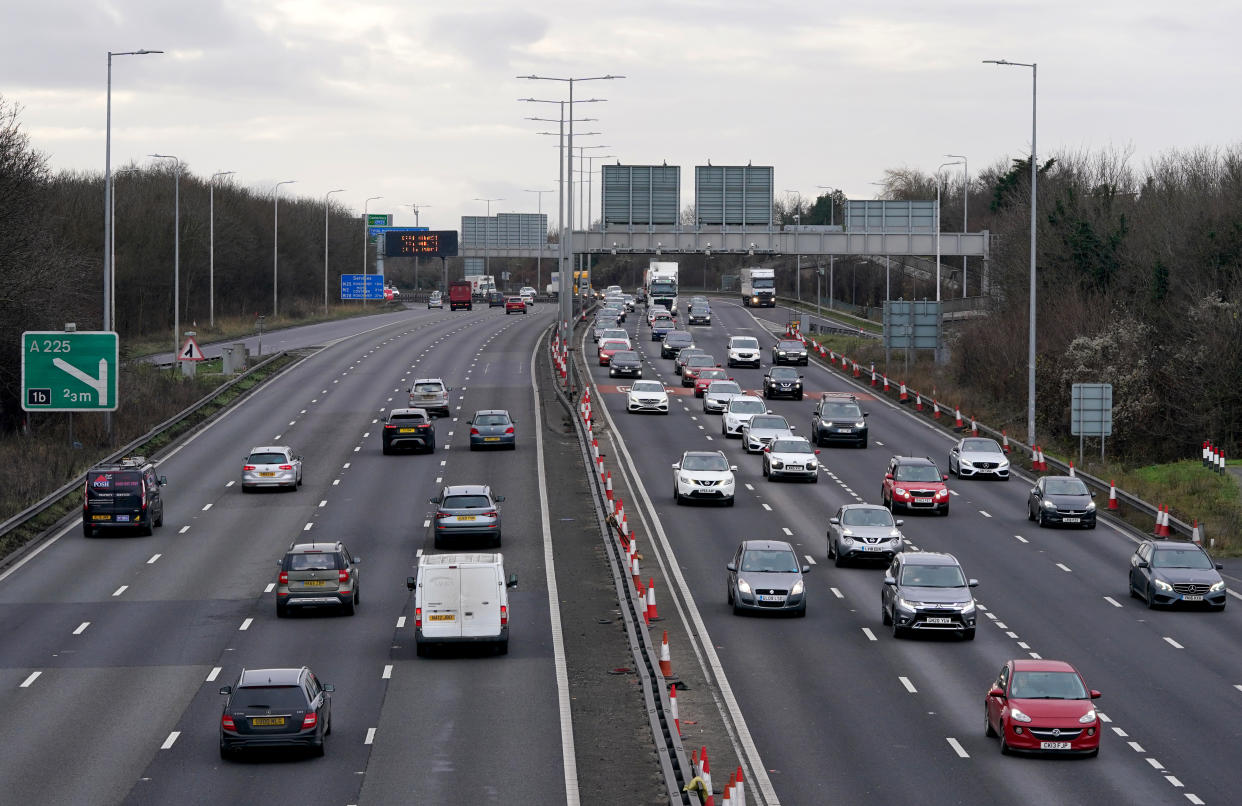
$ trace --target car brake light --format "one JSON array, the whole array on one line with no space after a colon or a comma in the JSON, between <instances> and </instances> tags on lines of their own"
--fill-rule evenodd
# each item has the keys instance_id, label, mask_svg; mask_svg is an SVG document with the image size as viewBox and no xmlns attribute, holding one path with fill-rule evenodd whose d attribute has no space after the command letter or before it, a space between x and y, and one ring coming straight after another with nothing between
<instances>
[{"instance_id":1,"label":"car brake light","mask_svg":"<svg viewBox=\"0 0 1242 806\"><path fill-rule=\"evenodd\" d=\"M312 728L316 726L317 722L317 715L314 711L305 715L302 724L302 729Z\"/></svg>"},{"instance_id":2,"label":"car brake light","mask_svg":"<svg viewBox=\"0 0 1242 806\"><path fill-rule=\"evenodd\" d=\"M338 573L338 583L347 583L349 580L349 570L340 570Z\"/></svg>"},{"instance_id":3,"label":"car brake light","mask_svg":"<svg viewBox=\"0 0 1242 806\"><path fill-rule=\"evenodd\" d=\"M278 578L278 583L282 585L287 585L289 581L288 573L284 571L280 571Z\"/></svg>"},{"instance_id":4,"label":"car brake light","mask_svg":"<svg viewBox=\"0 0 1242 806\"><path fill-rule=\"evenodd\" d=\"M387 430L388 429L395 429L399 426L397 426L393 424L387 424L383 427Z\"/></svg>"},{"instance_id":5,"label":"car brake light","mask_svg":"<svg viewBox=\"0 0 1242 806\"><path fill-rule=\"evenodd\" d=\"M515 430L513 426L509 426L506 430L505 434L514 434Z\"/></svg>"},{"instance_id":6,"label":"car brake light","mask_svg":"<svg viewBox=\"0 0 1242 806\"><path fill-rule=\"evenodd\" d=\"M247 464L243 466L243 470L246 471L251 471L255 470L255 466Z\"/></svg>"},{"instance_id":7,"label":"car brake light","mask_svg":"<svg viewBox=\"0 0 1242 806\"><path fill-rule=\"evenodd\" d=\"M472 427L470 431L471 436L472 435L479 435L480 431L476 428Z\"/></svg>"},{"instance_id":8,"label":"car brake light","mask_svg":"<svg viewBox=\"0 0 1242 806\"><path fill-rule=\"evenodd\" d=\"M230 731L236 731L236 726L233 719L229 714L222 715L221 724L222 729Z\"/></svg>"},{"instance_id":9,"label":"car brake light","mask_svg":"<svg viewBox=\"0 0 1242 806\"><path fill-rule=\"evenodd\" d=\"M451 513L441 512L437 512L435 516L437 520L452 517Z\"/></svg>"},{"instance_id":10,"label":"car brake light","mask_svg":"<svg viewBox=\"0 0 1242 806\"><path fill-rule=\"evenodd\" d=\"M502 604L500 612L500 620L501 626L507 626L508 617L507 616L507 606Z\"/></svg>"},{"instance_id":11,"label":"car brake light","mask_svg":"<svg viewBox=\"0 0 1242 806\"><path fill-rule=\"evenodd\" d=\"M481 517L495 517L497 514L497 512L493 510L494 511L486 511L481 513Z\"/></svg>"},{"instance_id":12,"label":"car brake light","mask_svg":"<svg viewBox=\"0 0 1242 806\"><path fill-rule=\"evenodd\" d=\"M421 607L417 607L415 617L415 628L421 628L422 624L422 618Z\"/></svg>"},{"instance_id":13,"label":"car brake light","mask_svg":"<svg viewBox=\"0 0 1242 806\"><path fill-rule=\"evenodd\" d=\"M282 470L292 470L293 468L294 467L290 464L283 464L278 467Z\"/></svg>"}]
</instances>

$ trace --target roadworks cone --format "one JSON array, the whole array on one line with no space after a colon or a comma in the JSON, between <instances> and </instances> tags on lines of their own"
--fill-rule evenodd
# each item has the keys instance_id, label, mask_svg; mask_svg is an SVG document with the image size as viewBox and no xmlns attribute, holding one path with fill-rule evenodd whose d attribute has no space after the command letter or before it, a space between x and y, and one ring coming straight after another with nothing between
<instances>
[{"instance_id":1,"label":"roadworks cone","mask_svg":"<svg viewBox=\"0 0 1242 806\"><path fill-rule=\"evenodd\" d=\"M972 415L971 422L971 431L973 437L978 437L978 428L977 424L975 420Z\"/></svg>"},{"instance_id":2,"label":"roadworks cone","mask_svg":"<svg viewBox=\"0 0 1242 806\"><path fill-rule=\"evenodd\" d=\"M1204 466L1208 466L1211 455L1211 447L1209 441L1205 440L1202 444L1202 462Z\"/></svg>"},{"instance_id":3,"label":"roadworks cone","mask_svg":"<svg viewBox=\"0 0 1242 806\"><path fill-rule=\"evenodd\" d=\"M646 601L646 608L647 616L650 621L658 621L659 619L656 603L654 578L649 578Z\"/></svg>"},{"instance_id":4,"label":"roadworks cone","mask_svg":"<svg viewBox=\"0 0 1242 806\"><path fill-rule=\"evenodd\" d=\"M1159 537L1163 536L1163 506L1157 506L1156 520L1153 532L1154 536Z\"/></svg>"},{"instance_id":5,"label":"roadworks cone","mask_svg":"<svg viewBox=\"0 0 1242 806\"><path fill-rule=\"evenodd\" d=\"M1218 472L1222 473L1222 474L1226 472L1226 462L1223 448L1218 451L1218 464L1217 462Z\"/></svg>"},{"instance_id":6,"label":"roadworks cone","mask_svg":"<svg viewBox=\"0 0 1242 806\"><path fill-rule=\"evenodd\" d=\"M910 402L905 382L904 381L900 383L899 399L899 403L906 404Z\"/></svg>"},{"instance_id":7,"label":"roadworks cone","mask_svg":"<svg viewBox=\"0 0 1242 806\"><path fill-rule=\"evenodd\" d=\"M1069 462L1069 470L1068 474L1072 477L1076 475L1073 461L1072 458Z\"/></svg>"},{"instance_id":8,"label":"roadworks cone","mask_svg":"<svg viewBox=\"0 0 1242 806\"><path fill-rule=\"evenodd\" d=\"M646 596L641 580L638 580L636 587L637 600L642 604L642 615L645 626L650 626L647 611L645 606Z\"/></svg>"},{"instance_id":9,"label":"roadworks cone","mask_svg":"<svg viewBox=\"0 0 1242 806\"><path fill-rule=\"evenodd\" d=\"M1196 544L1202 544L1202 537L1199 525L1196 518L1194 521L1191 540Z\"/></svg>"},{"instance_id":10,"label":"roadworks cone","mask_svg":"<svg viewBox=\"0 0 1242 806\"><path fill-rule=\"evenodd\" d=\"M1110 479L1110 490L1107 508L1110 510L1118 510L1119 506L1116 494L1115 482Z\"/></svg>"},{"instance_id":11,"label":"roadworks cone","mask_svg":"<svg viewBox=\"0 0 1242 806\"><path fill-rule=\"evenodd\" d=\"M921 394L916 392L916 410L920 412L923 411L923 406L921 398Z\"/></svg>"},{"instance_id":12,"label":"roadworks cone","mask_svg":"<svg viewBox=\"0 0 1242 806\"><path fill-rule=\"evenodd\" d=\"M735 775L735 787L734 796L735 806L745 806L746 800L746 793L743 772L741 766L738 766Z\"/></svg>"},{"instance_id":13,"label":"roadworks cone","mask_svg":"<svg viewBox=\"0 0 1242 806\"><path fill-rule=\"evenodd\" d=\"M613 488L610 471L608 471L606 475L606 481L605 485L606 499L609 501L614 501Z\"/></svg>"},{"instance_id":14,"label":"roadworks cone","mask_svg":"<svg viewBox=\"0 0 1242 806\"><path fill-rule=\"evenodd\" d=\"M886 375L883 375L883 382L882 391L887 394L889 391L889 381Z\"/></svg>"},{"instance_id":15,"label":"roadworks cone","mask_svg":"<svg viewBox=\"0 0 1242 806\"><path fill-rule=\"evenodd\" d=\"M870 385L874 388L877 384L877 374L874 368L874 365L872 365L871 372L871 381Z\"/></svg>"},{"instance_id":16,"label":"roadworks cone","mask_svg":"<svg viewBox=\"0 0 1242 806\"><path fill-rule=\"evenodd\" d=\"M667 629L663 633L660 651L659 664L661 675L665 678L669 678L673 677L671 665L671 659L668 642Z\"/></svg>"},{"instance_id":17,"label":"roadworks cone","mask_svg":"<svg viewBox=\"0 0 1242 806\"><path fill-rule=\"evenodd\" d=\"M941 418L941 413L940 408L937 401L933 398L933 417L937 420Z\"/></svg>"},{"instance_id":18,"label":"roadworks cone","mask_svg":"<svg viewBox=\"0 0 1242 806\"><path fill-rule=\"evenodd\" d=\"M705 745L703 746L700 755L701 777L703 778L710 802L714 790L711 781L710 765Z\"/></svg>"},{"instance_id":19,"label":"roadworks cone","mask_svg":"<svg viewBox=\"0 0 1242 806\"><path fill-rule=\"evenodd\" d=\"M855 359L853 362L853 377L858 378L860 377L860 368L858 363Z\"/></svg>"},{"instance_id":20,"label":"roadworks cone","mask_svg":"<svg viewBox=\"0 0 1242 806\"><path fill-rule=\"evenodd\" d=\"M730 782L725 785L722 796L721 806L733 806L732 793L732 783Z\"/></svg>"},{"instance_id":21,"label":"roadworks cone","mask_svg":"<svg viewBox=\"0 0 1242 806\"><path fill-rule=\"evenodd\" d=\"M962 416L960 412L960 407L955 407L955 423L954 430L959 431L959 432L964 429L964 424Z\"/></svg>"},{"instance_id":22,"label":"roadworks cone","mask_svg":"<svg viewBox=\"0 0 1242 806\"><path fill-rule=\"evenodd\" d=\"M677 690L676 685L670 685L668 693L670 704L670 710L676 732L679 737L681 736L679 721L679 713L677 699Z\"/></svg>"},{"instance_id":23,"label":"roadworks cone","mask_svg":"<svg viewBox=\"0 0 1242 806\"><path fill-rule=\"evenodd\" d=\"M1002 445L1003 451L1006 455L1010 454L1011 450L1008 438L1004 428L1002 431L1003 443Z\"/></svg>"},{"instance_id":24,"label":"roadworks cone","mask_svg":"<svg viewBox=\"0 0 1242 806\"><path fill-rule=\"evenodd\" d=\"M638 557L634 555L631 561L631 568L634 585L636 590L641 591L642 588L640 576L640 570Z\"/></svg>"}]
</instances>

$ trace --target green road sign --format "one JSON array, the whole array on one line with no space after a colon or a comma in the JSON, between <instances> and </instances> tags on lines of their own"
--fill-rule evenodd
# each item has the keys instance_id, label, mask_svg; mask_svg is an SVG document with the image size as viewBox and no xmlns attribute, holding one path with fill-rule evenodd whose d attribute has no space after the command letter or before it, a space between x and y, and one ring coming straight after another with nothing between
<instances>
[{"instance_id":1,"label":"green road sign","mask_svg":"<svg viewBox=\"0 0 1242 806\"><path fill-rule=\"evenodd\" d=\"M22 352L22 406L26 411L112 411L117 409L118 340L115 332L28 331L23 333Z\"/></svg>"}]
</instances>

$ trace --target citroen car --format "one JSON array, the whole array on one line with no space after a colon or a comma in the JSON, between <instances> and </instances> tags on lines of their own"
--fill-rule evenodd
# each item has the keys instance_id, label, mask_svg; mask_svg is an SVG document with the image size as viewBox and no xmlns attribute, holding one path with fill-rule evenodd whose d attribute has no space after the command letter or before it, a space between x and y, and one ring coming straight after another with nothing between
<instances>
[{"instance_id":1,"label":"citroen car","mask_svg":"<svg viewBox=\"0 0 1242 806\"><path fill-rule=\"evenodd\" d=\"M1098 755L1103 723L1092 701L1101 696L1099 691L1087 688L1082 677L1071 664L1056 659L1011 659L1004 665L985 696L986 736L999 738L1000 750L1004 754L1016 751L1057 754Z\"/></svg>"},{"instance_id":2,"label":"citroen car","mask_svg":"<svg viewBox=\"0 0 1242 806\"><path fill-rule=\"evenodd\" d=\"M296 543L290 545L283 558L277 562L279 570L275 589L277 617L282 618L288 615L289 608L318 607L326 606L339 609L346 615L352 616L360 600L359 587L359 565L362 558L351 555L341 541L332 542Z\"/></svg>"},{"instance_id":3,"label":"citroen car","mask_svg":"<svg viewBox=\"0 0 1242 806\"><path fill-rule=\"evenodd\" d=\"M845 442L866 449L868 442L868 429L865 419L869 413L860 409L855 395L847 393L822 393L812 416L810 438L815 445L823 446L833 442Z\"/></svg>"},{"instance_id":4,"label":"citroen car","mask_svg":"<svg viewBox=\"0 0 1242 806\"><path fill-rule=\"evenodd\" d=\"M435 449L435 433L434 424L426 410L421 408L396 408L389 411L382 433L382 452L386 455L398 449L412 449L432 453Z\"/></svg>"},{"instance_id":5,"label":"citroen car","mask_svg":"<svg viewBox=\"0 0 1242 806\"><path fill-rule=\"evenodd\" d=\"M673 493L675 502L679 504L687 500L704 500L720 502L732 507L735 499L735 476L736 466L731 466L723 451L686 451L679 462L672 464L674 486Z\"/></svg>"},{"instance_id":6,"label":"citroen car","mask_svg":"<svg viewBox=\"0 0 1242 806\"><path fill-rule=\"evenodd\" d=\"M470 450L488 447L503 447L512 450L516 450L516 423L510 416L507 410L477 410L469 423L469 442Z\"/></svg>"},{"instance_id":7,"label":"citroen car","mask_svg":"<svg viewBox=\"0 0 1242 806\"><path fill-rule=\"evenodd\" d=\"M444 487L441 494L429 500L438 506L433 518L434 546L441 549L449 541L460 538L481 537L488 539L493 546L501 545L501 518L498 504L504 501L504 496L493 494L491 488L485 485L451 485Z\"/></svg>"},{"instance_id":8,"label":"citroen car","mask_svg":"<svg viewBox=\"0 0 1242 806\"><path fill-rule=\"evenodd\" d=\"M727 407L728 403L733 397L744 394L739 385L731 379L721 381L711 381L705 390L703 396L703 412L708 413L723 413Z\"/></svg>"},{"instance_id":9,"label":"citroen car","mask_svg":"<svg viewBox=\"0 0 1242 806\"><path fill-rule=\"evenodd\" d=\"M619 377L642 378L642 367L641 360L637 352L632 350L619 350L613 353L609 361L609 377Z\"/></svg>"},{"instance_id":10,"label":"citroen car","mask_svg":"<svg viewBox=\"0 0 1242 806\"><path fill-rule=\"evenodd\" d=\"M1204 549L1195 543L1176 540L1145 540L1137 548L1130 560L1129 583L1129 594L1143 599L1148 607L1184 605L1193 606L1206 606L1223 611L1227 601L1226 585L1219 572L1224 566L1214 562Z\"/></svg>"},{"instance_id":11,"label":"citroen car","mask_svg":"<svg viewBox=\"0 0 1242 806\"><path fill-rule=\"evenodd\" d=\"M1009 480L1010 463L1001 446L994 439L981 437L969 437L959 440L949 452L949 472L961 478L993 477L1003 480Z\"/></svg>"},{"instance_id":12,"label":"citroen car","mask_svg":"<svg viewBox=\"0 0 1242 806\"><path fill-rule=\"evenodd\" d=\"M827 557L840 566L851 560L883 560L889 563L895 555L904 550L904 537L899 527L904 523L899 519L895 520L889 509L875 504L857 503L842 505L829 520L827 535Z\"/></svg>"},{"instance_id":13,"label":"citroen car","mask_svg":"<svg viewBox=\"0 0 1242 806\"><path fill-rule=\"evenodd\" d=\"M772 366L764 377L763 386L763 394L765 398L785 397L797 400L803 400L803 377L799 375L797 370L787 367Z\"/></svg>"},{"instance_id":14,"label":"citroen car","mask_svg":"<svg viewBox=\"0 0 1242 806\"><path fill-rule=\"evenodd\" d=\"M1028 519L1036 521L1040 528L1051 525L1065 525L1093 529L1096 525L1096 505L1092 499L1094 496L1080 479L1075 476L1045 476L1040 478L1028 495Z\"/></svg>"},{"instance_id":15,"label":"citroen car","mask_svg":"<svg viewBox=\"0 0 1242 806\"><path fill-rule=\"evenodd\" d=\"M817 484L819 476L818 449L814 449L804 437L779 437L764 448L762 474L771 481L780 478L801 478Z\"/></svg>"},{"instance_id":16,"label":"citroen car","mask_svg":"<svg viewBox=\"0 0 1242 806\"><path fill-rule=\"evenodd\" d=\"M727 601L736 615L746 611L762 611L790 613L795 616L806 616L806 593L803 575L810 572L810 566L803 564L789 543L775 540L748 540L740 543L727 565Z\"/></svg>"},{"instance_id":17,"label":"citroen car","mask_svg":"<svg viewBox=\"0 0 1242 806\"><path fill-rule=\"evenodd\" d=\"M252 448L244 460L241 483L242 491L246 492L265 487L295 490L302 485L302 456L294 454L289 446L260 446Z\"/></svg>"},{"instance_id":18,"label":"citroen car","mask_svg":"<svg viewBox=\"0 0 1242 806\"><path fill-rule=\"evenodd\" d=\"M713 367L711 368L704 368L698 371L694 384L694 396L702 398L711 382L718 380L732 380L725 370Z\"/></svg>"},{"instance_id":19,"label":"citroen car","mask_svg":"<svg viewBox=\"0 0 1242 806\"><path fill-rule=\"evenodd\" d=\"M744 448L747 453L760 453L776 439L792 436L793 428L782 415L770 413L753 415L741 428L741 436Z\"/></svg>"},{"instance_id":20,"label":"citroen car","mask_svg":"<svg viewBox=\"0 0 1242 806\"><path fill-rule=\"evenodd\" d=\"M411 385L408 395L408 405L412 408L422 408L433 414L438 412L448 417L450 412L449 393L453 389L446 386L440 378L417 378Z\"/></svg>"},{"instance_id":21,"label":"citroen car","mask_svg":"<svg viewBox=\"0 0 1242 806\"><path fill-rule=\"evenodd\" d=\"M669 398L662 382L654 380L638 380L633 383L626 394L626 404L627 412L653 412L668 414L669 410Z\"/></svg>"},{"instance_id":22,"label":"citroen car","mask_svg":"<svg viewBox=\"0 0 1242 806\"><path fill-rule=\"evenodd\" d=\"M882 591L882 624L892 627L893 637L900 638L911 632L954 632L965 640L974 640L976 627L977 609L971 590L978 585L976 580L966 578L956 558L949 554L930 552L901 552L896 554L883 580Z\"/></svg>"},{"instance_id":23,"label":"citroen car","mask_svg":"<svg viewBox=\"0 0 1242 806\"><path fill-rule=\"evenodd\" d=\"M753 337L739 336L733 336L728 340L727 355L727 362L729 367L740 365L752 365L757 368L761 366L761 352L758 339Z\"/></svg>"},{"instance_id":24,"label":"citroen car","mask_svg":"<svg viewBox=\"0 0 1242 806\"><path fill-rule=\"evenodd\" d=\"M220 694L226 696L220 723L219 749L221 758L226 759L235 751L249 748L276 747L305 747L318 757L324 754L325 738L331 731L333 685L321 683L308 667L293 668L243 669L235 685L220 687Z\"/></svg>"},{"instance_id":25,"label":"citroen car","mask_svg":"<svg viewBox=\"0 0 1242 806\"><path fill-rule=\"evenodd\" d=\"M739 394L731 397L725 407L722 419L722 435L726 437L740 437L743 427L754 415L767 413L767 408L762 399L749 395Z\"/></svg>"},{"instance_id":26,"label":"citroen car","mask_svg":"<svg viewBox=\"0 0 1242 806\"><path fill-rule=\"evenodd\" d=\"M925 457L893 456L888 463L882 485L881 499L883 504L894 511L900 506L910 510L927 510L948 516L950 495L946 483L948 476L941 473L933 461Z\"/></svg>"},{"instance_id":27,"label":"citroen car","mask_svg":"<svg viewBox=\"0 0 1242 806\"><path fill-rule=\"evenodd\" d=\"M771 356L772 365L787 364L795 364L808 365L808 355L806 347L799 339L781 339L772 347Z\"/></svg>"}]
</instances>

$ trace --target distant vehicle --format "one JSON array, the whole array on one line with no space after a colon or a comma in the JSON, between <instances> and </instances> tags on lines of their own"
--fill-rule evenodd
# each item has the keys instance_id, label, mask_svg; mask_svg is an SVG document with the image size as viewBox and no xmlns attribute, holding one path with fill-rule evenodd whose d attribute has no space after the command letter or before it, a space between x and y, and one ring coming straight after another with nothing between
<instances>
[{"instance_id":1,"label":"distant vehicle","mask_svg":"<svg viewBox=\"0 0 1242 806\"><path fill-rule=\"evenodd\" d=\"M651 341L661 341L666 334L676 329L676 326L671 316L664 314L658 314L651 320Z\"/></svg>"},{"instance_id":2,"label":"distant vehicle","mask_svg":"<svg viewBox=\"0 0 1242 806\"><path fill-rule=\"evenodd\" d=\"M773 365L784 364L800 364L804 366L808 364L808 356L806 347L799 339L781 339L772 348L771 361Z\"/></svg>"},{"instance_id":3,"label":"distant vehicle","mask_svg":"<svg viewBox=\"0 0 1242 806\"><path fill-rule=\"evenodd\" d=\"M1008 481L1010 475L1010 463L1001 446L993 438L969 437L958 441L951 450L949 456L949 472L961 478L988 476Z\"/></svg>"},{"instance_id":4,"label":"distant vehicle","mask_svg":"<svg viewBox=\"0 0 1242 806\"><path fill-rule=\"evenodd\" d=\"M506 580L502 554L471 553L467 554L423 554L419 557L418 576L406 579L407 588L415 593L413 629L417 656L423 657L432 644L486 643L494 646L498 654L506 654L509 646L509 610L508 589L518 586L517 574L513 574Z\"/></svg>"},{"instance_id":5,"label":"distant vehicle","mask_svg":"<svg viewBox=\"0 0 1242 806\"><path fill-rule=\"evenodd\" d=\"M485 296L489 308L496 307L503 307L506 303L507 299L504 294L499 291L494 290L488 292Z\"/></svg>"},{"instance_id":6,"label":"distant vehicle","mask_svg":"<svg viewBox=\"0 0 1242 806\"><path fill-rule=\"evenodd\" d=\"M483 447L504 447L512 450L516 449L515 421L511 418L507 410L478 410L469 423L470 429L469 434L471 451Z\"/></svg>"},{"instance_id":7,"label":"distant vehicle","mask_svg":"<svg viewBox=\"0 0 1242 806\"><path fill-rule=\"evenodd\" d=\"M242 471L241 486L243 492L249 492L255 489L265 487L284 488L296 491L302 484L302 456L293 454L291 448L287 446L253 447L245 459Z\"/></svg>"},{"instance_id":8,"label":"distant vehicle","mask_svg":"<svg viewBox=\"0 0 1242 806\"><path fill-rule=\"evenodd\" d=\"M727 565L727 601L736 615L746 611L786 612L802 618L806 613L806 593L803 575L810 572L810 566L802 564L791 545L785 541L765 540L749 540L741 542Z\"/></svg>"},{"instance_id":9,"label":"distant vehicle","mask_svg":"<svg viewBox=\"0 0 1242 806\"><path fill-rule=\"evenodd\" d=\"M744 448L747 453L761 453L776 440L793 436L792 432L795 427L790 425L782 415L771 413L755 414L742 426L741 433Z\"/></svg>"},{"instance_id":10,"label":"distant vehicle","mask_svg":"<svg viewBox=\"0 0 1242 806\"><path fill-rule=\"evenodd\" d=\"M892 627L893 638L900 638L910 632L956 632L963 640L974 640L976 628L977 608L970 590L979 584L976 580L966 578L957 559L951 554L915 551L895 554L882 584L882 624Z\"/></svg>"},{"instance_id":11,"label":"distant vehicle","mask_svg":"<svg viewBox=\"0 0 1242 806\"><path fill-rule=\"evenodd\" d=\"M484 299L488 293L492 291L498 290L494 276L482 274L476 275L464 275L463 281L471 283L471 293Z\"/></svg>"},{"instance_id":12,"label":"distant vehicle","mask_svg":"<svg viewBox=\"0 0 1242 806\"><path fill-rule=\"evenodd\" d=\"M1131 596L1142 598L1148 607L1186 605L1205 605L1216 610L1225 610L1227 599L1226 585L1219 572L1224 566L1213 561L1203 548L1193 543L1171 540L1144 540L1130 559L1129 590Z\"/></svg>"},{"instance_id":13,"label":"distant vehicle","mask_svg":"<svg viewBox=\"0 0 1242 806\"><path fill-rule=\"evenodd\" d=\"M626 396L627 412L653 412L665 414L669 414L669 405L668 394L661 382L652 380L638 380L631 385Z\"/></svg>"},{"instance_id":14,"label":"distant vehicle","mask_svg":"<svg viewBox=\"0 0 1242 806\"><path fill-rule=\"evenodd\" d=\"M536 290L532 287L526 286L519 289L519 296L521 296L528 306L534 306L536 299Z\"/></svg>"},{"instance_id":15,"label":"distant vehicle","mask_svg":"<svg viewBox=\"0 0 1242 806\"><path fill-rule=\"evenodd\" d=\"M598 335L593 336L598 344L605 340L613 339L624 340L629 346L631 343L628 332L624 328L608 327L597 331Z\"/></svg>"},{"instance_id":16,"label":"distant vehicle","mask_svg":"<svg viewBox=\"0 0 1242 806\"><path fill-rule=\"evenodd\" d=\"M598 360L600 366L608 366L613 355L618 352L630 350L630 346L627 340L617 339L606 339L600 342L598 349Z\"/></svg>"},{"instance_id":17,"label":"distant vehicle","mask_svg":"<svg viewBox=\"0 0 1242 806\"><path fill-rule=\"evenodd\" d=\"M1008 660L985 697L986 736L999 737L1001 754L1023 751L1098 756L1103 724L1099 714L1091 701L1101 696L1099 691L1087 688L1082 677L1071 664L1056 660L1023 658Z\"/></svg>"},{"instance_id":18,"label":"distant vehicle","mask_svg":"<svg viewBox=\"0 0 1242 806\"><path fill-rule=\"evenodd\" d=\"M707 351L703 349L691 346L679 350L676 356L673 360L675 374L682 375L686 364L692 357L708 355ZM670 332L669 336L674 335Z\"/></svg>"},{"instance_id":19,"label":"distant vehicle","mask_svg":"<svg viewBox=\"0 0 1242 806\"><path fill-rule=\"evenodd\" d=\"M430 453L435 451L435 429L429 413L423 408L395 408L390 410L384 425L382 435L382 453L388 455L399 449L411 449Z\"/></svg>"},{"instance_id":20,"label":"distant vehicle","mask_svg":"<svg viewBox=\"0 0 1242 806\"><path fill-rule=\"evenodd\" d=\"M432 291L428 299L427 308L429 309L434 308L443 309L443 301L441 292L437 290L438 291Z\"/></svg>"},{"instance_id":21,"label":"distant vehicle","mask_svg":"<svg viewBox=\"0 0 1242 806\"><path fill-rule=\"evenodd\" d=\"M1094 495L1077 476L1045 476L1040 478L1028 496L1028 519L1036 521L1039 527L1054 525L1065 525L1094 529L1096 525L1096 505L1093 500Z\"/></svg>"},{"instance_id":22,"label":"distant vehicle","mask_svg":"<svg viewBox=\"0 0 1242 806\"><path fill-rule=\"evenodd\" d=\"M441 412L444 416L449 416L450 411L449 394L452 390L440 378L417 378L411 385L408 394L408 405L412 408L422 408L431 413Z\"/></svg>"},{"instance_id":23,"label":"distant vehicle","mask_svg":"<svg viewBox=\"0 0 1242 806\"><path fill-rule=\"evenodd\" d=\"M278 564L279 570L275 589L277 618L286 617L290 608L316 607L328 606L336 608L348 616L353 616L360 600L359 585L359 565L361 558L350 554L342 542L292 543Z\"/></svg>"},{"instance_id":24,"label":"distant vehicle","mask_svg":"<svg viewBox=\"0 0 1242 806\"><path fill-rule=\"evenodd\" d=\"M429 500L438 506L433 519L435 548L443 548L445 541L466 537L484 537L494 546L501 546L501 519L498 504L504 501L504 496L493 495L490 487L485 485L452 485L444 487L440 495Z\"/></svg>"},{"instance_id":25,"label":"distant vehicle","mask_svg":"<svg viewBox=\"0 0 1242 806\"><path fill-rule=\"evenodd\" d=\"M709 368L719 368L719 364L715 360L713 356L706 354L692 355L682 365L682 370L681 374L682 380L681 385L684 387L693 387L697 379L699 371Z\"/></svg>"},{"instance_id":26,"label":"distant vehicle","mask_svg":"<svg viewBox=\"0 0 1242 806\"><path fill-rule=\"evenodd\" d=\"M388 300L393 300L399 298L401 295L399 289L394 286L386 286L384 289L385 298Z\"/></svg>"},{"instance_id":27,"label":"distant vehicle","mask_svg":"<svg viewBox=\"0 0 1242 806\"><path fill-rule=\"evenodd\" d=\"M296 668L243 669L235 685L220 687L219 692L227 697L220 722L219 750L221 759L227 759L233 752L247 748L264 747L305 747L317 756L324 756L325 738L331 731L333 685L321 683L308 667Z\"/></svg>"},{"instance_id":28,"label":"distant vehicle","mask_svg":"<svg viewBox=\"0 0 1242 806\"><path fill-rule=\"evenodd\" d=\"M689 325L699 325L710 326L712 322L712 316L711 309L705 305L695 305L690 308L687 321Z\"/></svg>"},{"instance_id":29,"label":"distant vehicle","mask_svg":"<svg viewBox=\"0 0 1242 806\"><path fill-rule=\"evenodd\" d=\"M675 330L668 333L662 341L660 351L661 358L671 359L676 358L681 350L695 346L692 335L685 331Z\"/></svg>"},{"instance_id":30,"label":"distant vehicle","mask_svg":"<svg viewBox=\"0 0 1242 806\"><path fill-rule=\"evenodd\" d=\"M655 304L661 304L668 308L672 315L676 316L678 312L678 263L674 261L650 261L646 277L646 288L649 300Z\"/></svg>"},{"instance_id":31,"label":"distant vehicle","mask_svg":"<svg viewBox=\"0 0 1242 806\"><path fill-rule=\"evenodd\" d=\"M623 377L642 378L642 364L638 353L632 350L620 350L613 353L609 362L609 377Z\"/></svg>"},{"instance_id":32,"label":"distant vehicle","mask_svg":"<svg viewBox=\"0 0 1242 806\"><path fill-rule=\"evenodd\" d=\"M510 296L505 301L505 314L516 313L520 313L525 315L528 311L527 306L522 297L518 296Z\"/></svg>"},{"instance_id":33,"label":"distant vehicle","mask_svg":"<svg viewBox=\"0 0 1242 806\"><path fill-rule=\"evenodd\" d=\"M775 307L775 276L774 269L769 268L751 267L741 269L740 285L741 297L744 306L751 307Z\"/></svg>"},{"instance_id":34,"label":"distant vehicle","mask_svg":"<svg viewBox=\"0 0 1242 806\"><path fill-rule=\"evenodd\" d=\"M143 456L124 457L120 462L95 465L86 474L82 520L83 535L91 538L100 529L132 528L149 537L154 527L162 526L164 512L161 488L167 484L167 477L156 474L154 466Z\"/></svg>"},{"instance_id":35,"label":"distant vehicle","mask_svg":"<svg viewBox=\"0 0 1242 806\"><path fill-rule=\"evenodd\" d=\"M468 310L473 310L471 283L464 281L455 281L450 283L449 292L450 306L450 310L457 310L461 308Z\"/></svg>"},{"instance_id":36,"label":"distant vehicle","mask_svg":"<svg viewBox=\"0 0 1242 806\"><path fill-rule=\"evenodd\" d=\"M735 476L736 466L730 465L723 451L685 451L678 463L673 463L674 499L678 505L687 500L704 500L720 502L733 507L735 500Z\"/></svg>"}]
</instances>

